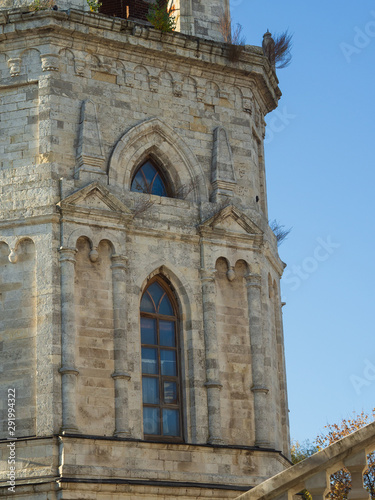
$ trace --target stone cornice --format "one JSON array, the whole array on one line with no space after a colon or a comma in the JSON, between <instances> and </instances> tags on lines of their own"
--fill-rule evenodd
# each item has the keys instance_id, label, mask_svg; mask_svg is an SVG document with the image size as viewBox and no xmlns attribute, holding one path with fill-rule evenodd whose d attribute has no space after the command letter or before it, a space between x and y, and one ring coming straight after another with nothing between
<instances>
[{"instance_id":1,"label":"stone cornice","mask_svg":"<svg viewBox=\"0 0 375 500\"><path fill-rule=\"evenodd\" d=\"M61 35L61 47L70 48L78 40L82 41L95 52L100 53L101 46L116 50L123 50L131 46L134 53L156 55L166 62L178 59L180 64L186 63L193 76L195 71L202 70L218 74L220 78L229 80L233 85L246 86L254 82L267 112L275 108L281 95L276 75L260 47L246 46L238 62L234 63L230 62L227 56L228 48L225 44L179 33L164 33L128 20L75 10L65 11L49 11L27 12L18 9L0 12L0 41L15 40L24 34L28 39L29 46L42 32L52 37ZM60 43L54 39L55 44Z\"/></svg>"}]
</instances>

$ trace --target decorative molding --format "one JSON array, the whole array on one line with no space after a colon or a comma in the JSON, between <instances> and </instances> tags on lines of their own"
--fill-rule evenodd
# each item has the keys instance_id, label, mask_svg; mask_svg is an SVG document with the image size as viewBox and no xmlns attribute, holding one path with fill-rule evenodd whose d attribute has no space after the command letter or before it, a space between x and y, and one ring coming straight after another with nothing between
<instances>
[{"instance_id":1,"label":"decorative molding","mask_svg":"<svg viewBox=\"0 0 375 500\"><path fill-rule=\"evenodd\" d=\"M261 245L263 241L263 232L252 220L233 205L228 205L220 210L208 219L200 224L197 229L202 236L211 237L216 235L220 236L227 235L231 238L245 238L254 240L256 245Z\"/></svg>"},{"instance_id":2,"label":"decorative molding","mask_svg":"<svg viewBox=\"0 0 375 500\"><path fill-rule=\"evenodd\" d=\"M21 58L10 58L12 59L8 59L8 65L10 72L11 77L16 77L20 75L21 71L21 62L22 62Z\"/></svg>"},{"instance_id":3,"label":"decorative molding","mask_svg":"<svg viewBox=\"0 0 375 500\"><path fill-rule=\"evenodd\" d=\"M131 380L131 375L129 373L123 372L114 372L111 376L114 380L118 379Z\"/></svg>"},{"instance_id":4,"label":"decorative molding","mask_svg":"<svg viewBox=\"0 0 375 500\"><path fill-rule=\"evenodd\" d=\"M41 55L42 69L43 72L48 71L58 71L59 69L59 56L60 55L51 53L49 54L45 54Z\"/></svg>"},{"instance_id":5,"label":"decorative molding","mask_svg":"<svg viewBox=\"0 0 375 500\"><path fill-rule=\"evenodd\" d=\"M222 389L223 385L218 381L208 381L204 383L204 386L207 388L211 388L209 389L215 388Z\"/></svg>"},{"instance_id":6,"label":"decorative molding","mask_svg":"<svg viewBox=\"0 0 375 500\"><path fill-rule=\"evenodd\" d=\"M96 181L79 190L60 201L57 205L64 216L68 215L82 217L90 219L108 221L115 219L120 219L128 221L133 217L131 210L127 207L105 187L100 182Z\"/></svg>"},{"instance_id":7,"label":"decorative molding","mask_svg":"<svg viewBox=\"0 0 375 500\"><path fill-rule=\"evenodd\" d=\"M14 248L12 248L8 256L9 263L16 264L18 260L18 256Z\"/></svg>"},{"instance_id":8,"label":"decorative molding","mask_svg":"<svg viewBox=\"0 0 375 500\"><path fill-rule=\"evenodd\" d=\"M213 189L213 192L211 196L212 201L217 202L223 197L229 197L233 196L233 189L237 182L235 177L232 152L229 141L227 131L221 126L214 129L214 138L211 169L211 181Z\"/></svg>"},{"instance_id":9,"label":"decorative molding","mask_svg":"<svg viewBox=\"0 0 375 500\"><path fill-rule=\"evenodd\" d=\"M246 287L261 287L261 275L253 273L248 273L245 277L246 283Z\"/></svg>"},{"instance_id":10,"label":"decorative molding","mask_svg":"<svg viewBox=\"0 0 375 500\"><path fill-rule=\"evenodd\" d=\"M255 385L251 387L251 391L254 393L262 393L267 394L269 393L269 389L267 387L260 385Z\"/></svg>"},{"instance_id":11,"label":"decorative molding","mask_svg":"<svg viewBox=\"0 0 375 500\"><path fill-rule=\"evenodd\" d=\"M102 141L97 116L95 103L89 99L82 102L80 117L78 140L77 155L76 176L81 177L81 172L85 171L94 174L105 175L105 160L103 152Z\"/></svg>"},{"instance_id":12,"label":"decorative molding","mask_svg":"<svg viewBox=\"0 0 375 500\"><path fill-rule=\"evenodd\" d=\"M72 374L77 376L79 375L79 371L76 368L67 366L63 366L58 370L61 375Z\"/></svg>"}]
</instances>

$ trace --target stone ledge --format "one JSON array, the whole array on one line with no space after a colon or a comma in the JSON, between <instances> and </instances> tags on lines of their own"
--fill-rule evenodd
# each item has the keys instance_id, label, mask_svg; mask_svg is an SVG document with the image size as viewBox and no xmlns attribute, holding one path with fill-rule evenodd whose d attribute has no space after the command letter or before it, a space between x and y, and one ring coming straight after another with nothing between
<instances>
[{"instance_id":1,"label":"stone ledge","mask_svg":"<svg viewBox=\"0 0 375 500\"><path fill-rule=\"evenodd\" d=\"M256 80L261 92L268 112L275 108L281 95L276 75L260 47L252 46L246 46L238 62L232 63L228 60L226 44L179 33L164 33L135 22L93 13L89 13L72 9L68 11L52 11L24 12L17 10L0 13L0 41L15 39L28 31L32 31L32 38L37 37L40 30L58 34L64 34L64 41L72 37L96 43L101 43L105 46L111 45L112 50L116 45L121 50L127 45L132 45L132 50L151 55L163 56L167 59L174 58L180 61L194 60L194 67L200 67L204 70L211 69L225 74L239 84L241 79L247 81L251 79Z\"/></svg>"}]
</instances>

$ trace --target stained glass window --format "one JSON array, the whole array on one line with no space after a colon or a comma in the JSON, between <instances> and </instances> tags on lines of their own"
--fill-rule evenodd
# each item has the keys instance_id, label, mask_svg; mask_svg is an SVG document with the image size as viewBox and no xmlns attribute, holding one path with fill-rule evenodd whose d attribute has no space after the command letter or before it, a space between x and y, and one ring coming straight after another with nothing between
<instances>
[{"instance_id":1,"label":"stained glass window","mask_svg":"<svg viewBox=\"0 0 375 500\"><path fill-rule=\"evenodd\" d=\"M178 340L177 331L177 307L172 292L163 279L155 278L148 286L142 296L140 309L141 319L142 367L143 426L145 437L149 439L168 439L181 440L181 417Z\"/></svg>"}]
</instances>

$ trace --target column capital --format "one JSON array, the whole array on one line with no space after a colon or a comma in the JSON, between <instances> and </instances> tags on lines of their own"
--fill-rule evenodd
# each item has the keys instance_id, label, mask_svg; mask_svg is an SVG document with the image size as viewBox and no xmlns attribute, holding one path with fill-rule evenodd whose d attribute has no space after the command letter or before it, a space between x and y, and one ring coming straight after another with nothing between
<instances>
[{"instance_id":1,"label":"column capital","mask_svg":"<svg viewBox=\"0 0 375 500\"><path fill-rule=\"evenodd\" d=\"M216 273L216 269L202 269L204 268L200 269L200 278L202 282L213 282L215 281Z\"/></svg>"},{"instance_id":2,"label":"column capital","mask_svg":"<svg viewBox=\"0 0 375 500\"><path fill-rule=\"evenodd\" d=\"M131 379L131 375L129 373L123 372L115 372L110 376L115 380L120 379L129 380Z\"/></svg>"},{"instance_id":3,"label":"column capital","mask_svg":"<svg viewBox=\"0 0 375 500\"><path fill-rule=\"evenodd\" d=\"M251 387L251 391L254 393L262 393L267 394L269 393L269 389L266 387L262 385L254 385Z\"/></svg>"},{"instance_id":4,"label":"column capital","mask_svg":"<svg viewBox=\"0 0 375 500\"><path fill-rule=\"evenodd\" d=\"M218 381L208 381L204 383L204 386L209 389L214 388L222 389L223 385Z\"/></svg>"},{"instance_id":5,"label":"column capital","mask_svg":"<svg viewBox=\"0 0 375 500\"><path fill-rule=\"evenodd\" d=\"M61 375L70 374L72 374L78 376L79 372L77 369L71 366L63 366L58 370Z\"/></svg>"},{"instance_id":6,"label":"column capital","mask_svg":"<svg viewBox=\"0 0 375 500\"><path fill-rule=\"evenodd\" d=\"M111 260L112 264L111 265L111 269L121 269L125 270L127 269L128 257L118 254L114 254L113 256L112 254Z\"/></svg>"},{"instance_id":7,"label":"column capital","mask_svg":"<svg viewBox=\"0 0 375 500\"><path fill-rule=\"evenodd\" d=\"M77 249L75 248L65 247L61 247L59 248L60 258L60 262L70 262L74 264L76 262L75 255L77 253Z\"/></svg>"},{"instance_id":8,"label":"column capital","mask_svg":"<svg viewBox=\"0 0 375 500\"><path fill-rule=\"evenodd\" d=\"M247 273L249 274L245 275L246 285L247 288L252 287L256 287L260 288L261 286L261 275L254 273Z\"/></svg>"}]
</instances>

